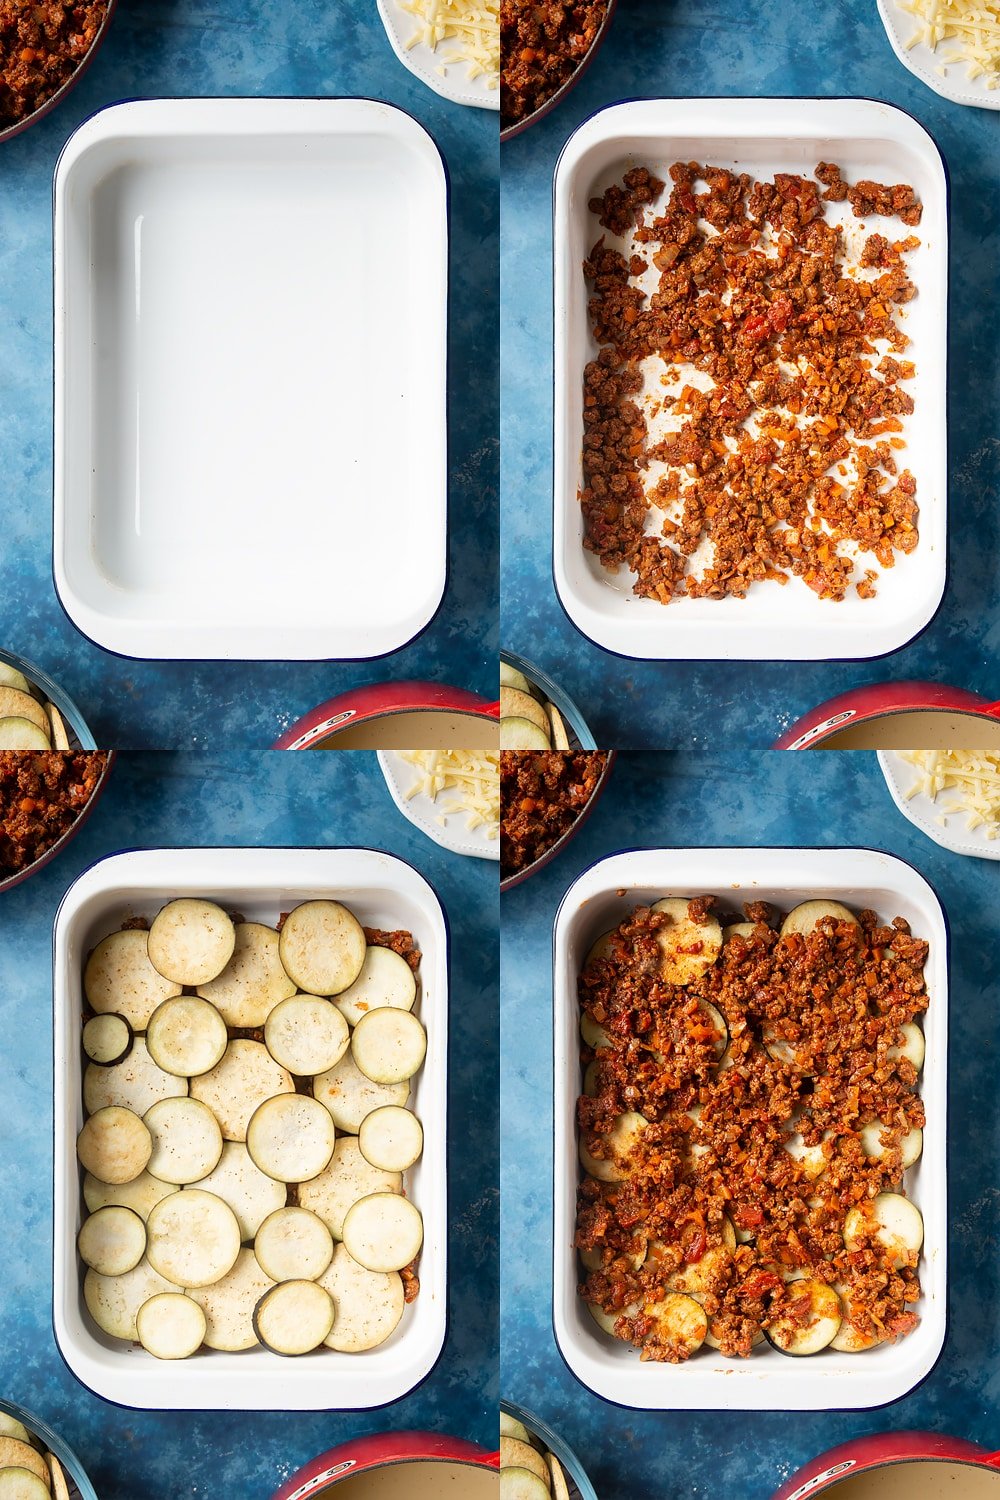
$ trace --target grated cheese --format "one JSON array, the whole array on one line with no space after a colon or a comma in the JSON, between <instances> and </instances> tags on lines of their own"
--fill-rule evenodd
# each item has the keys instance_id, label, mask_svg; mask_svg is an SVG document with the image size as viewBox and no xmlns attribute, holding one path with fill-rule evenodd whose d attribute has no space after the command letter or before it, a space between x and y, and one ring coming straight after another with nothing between
<instances>
[{"instance_id":1,"label":"grated cheese","mask_svg":"<svg viewBox=\"0 0 1000 1500\"><path fill-rule=\"evenodd\" d=\"M443 791L457 794L439 805L445 815L455 812L464 813L469 830L482 829L485 837L492 840L499 836L500 815L499 756L497 752L481 753L463 750L419 751L402 752L403 759L417 768L421 775L406 794L406 801L419 794L427 795L434 802ZM439 816L437 822L443 826L444 820Z\"/></svg>"},{"instance_id":2,"label":"grated cheese","mask_svg":"<svg viewBox=\"0 0 1000 1500\"><path fill-rule=\"evenodd\" d=\"M441 42L452 42L455 46L440 54L444 63L461 63L467 66L469 79L483 77L491 90L499 87L500 59L499 0L399 0L401 9L416 18L419 24L416 31L406 44L408 49L421 44L436 52Z\"/></svg>"},{"instance_id":3,"label":"grated cheese","mask_svg":"<svg viewBox=\"0 0 1000 1500\"><path fill-rule=\"evenodd\" d=\"M906 44L907 49L922 43L935 52L941 42L952 42L956 44L952 49L941 54L943 63L959 62L967 65L970 81L982 78L987 88L992 89L1000 85L1000 0L897 0L898 7L916 18L921 24Z\"/></svg>"},{"instance_id":4,"label":"grated cheese","mask_svg":"<svg viewBox=\"0 0 1000 1500\"><path fill-rule=\"evenodd\" d=\"M970 751L902 751L902 758L917 768L920 774L918 780L905 793L907 800L921 793L936 801L942 793L954 791L957 795L951 800L940 803L943 814L965 813L969 831L981 829L983 837L993 840L1000 832L1000 755ZM940 817L936 821L944 827L944 819Z\"/></svg>"}]
</instances>

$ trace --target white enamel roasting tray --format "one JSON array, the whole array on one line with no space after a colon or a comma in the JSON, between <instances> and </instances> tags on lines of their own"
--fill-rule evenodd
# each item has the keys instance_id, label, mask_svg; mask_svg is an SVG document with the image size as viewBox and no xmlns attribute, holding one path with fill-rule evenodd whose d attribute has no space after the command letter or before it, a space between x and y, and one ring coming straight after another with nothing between
<instances>
[{"instance_id":1,"label":"white enamel roasting tray","mask_svg":"<svg viewBox=\"0 0 1000 1500\"><path fill-rule=\"evenodd\" d=\"M572 622L599 646L627 657L654 659L827 659L876 657L905 645L931 620L943 595L946 575L946 374L948 194L944 162L932 138L911 116L889 105L868 100L748 99L641 100L604 109L587 121L569 138L556 169L554 200L554 577L558 595ZM863 178L912 184L923 204L922 223L912 232L895 219L857 221L847 204L828 205L827 220L845 224L849 262L875 228L892 238L915 232L922 243L906 260L919 294L900 311L899 322L909 336L917 374L906 385L915 402L915 416L904 420L907 447L898 459L916 476L920 539L917 550L877 576L878 598L865 601L852 594L840 603L821 600L799 579L753 586L747 599L675 599L666 606L631 595L632 575L612 576L583 546L583 517L577 496L582 481L582 372L598 350L589 329L582 262L603 232L587 203L635 165L646 165L666 181L673 162L691 160L764 176L779 171L811 175L820 160L836 161L849 182Z\"/></svg>"},{"instance_id":2,"label":"white enamel roasting tray","mask_svg":"<svg viewBox=\"0 0 1000 1500\"><path fill-rule=\"evenodd\" d=\"M443 1346L446 1324L447 1189L446 1178L448 943L445 916L433 889L415 869L395 856L364 849L232 849L135 850L102 860L81 875L68 890L57 916L54 939L55 1081L53 1319L57 1343L72 1372L96 1394L126 1406L149 1409L314 1410L372 1408L403 1397L430 1372ZM365 926L410 929L422 953L418 1011L429 1038L426 1060L414 1083L410 1102L424 1126L425 1148L420 1162L406 1174L406 1191L423 1213L425 1236L420 1267L420 1293L387 1343L357 1356L328 1350L291 1359L258 1348L234 1355L212 1350L169 1364L101 1334L86 1310L75 1243L81 1222L81 1174L74 1145L83 1121L81 1044L82 972L90 948L132 914L152 916L168 898L187 895L209 897L249 919L271 923L301 900L330 896L343 900Z\"/></svg>"},{"instance_id":3,"label":"white enamel roasting tray","mask_svg":"<svg viewBox=\"0 0 1000 1500\"><path fill-rule=\"evenodd\" d=\"M431 620L443 596L446 573L446 366L448 191L443 159L430 135L402 110L372 100L191 99L127 103L104 110L81 125L64 148L55 175L54 577L59 596L72 621L97 644L125 656L155 658L306 659L375 657L403 647Z\"/></svg>"},{"instance_id":4,"label":"white enamel roasting tray","mask_svg":"<svg viewBox=\"0 0 1000 1500\"><path fill-rule=\"evenodd\" d=\"M566 892L554 925L555 1180L554 1185L554 1330L559 1347L573 1373L598 1395L622 1405L642 1409L826 1410L871 1408L903 1397L931 1370L941 1350L946 1332L948 940L946 916L932 888L912 866L890 855L867 849L634 849L592 865ZM770 900L785 912L804 898L831 897L857 910L870 906L885 921L902 915L930 946L925 975L930 1004L924 1018L926 1060L919 1084L927 1115L922 1157L906 1174L906 1189L923 1214L925 1237L919 1272L923 1294L916 1308L921 1322L910 1336L854 1356L827 1351L810 1358L790 1358L765 1345L746 1360L728 1358L704 1348L682 1366L640 1361L637 1350L599 1331L577 1291L578 1265L573 1243L579 1170L575 1110L582 1086L577 979L593 941L625 917L630 907L669 895L697 895L715 893L726 910L740 910L744 900Z\"/></svg>"}]
</instances>

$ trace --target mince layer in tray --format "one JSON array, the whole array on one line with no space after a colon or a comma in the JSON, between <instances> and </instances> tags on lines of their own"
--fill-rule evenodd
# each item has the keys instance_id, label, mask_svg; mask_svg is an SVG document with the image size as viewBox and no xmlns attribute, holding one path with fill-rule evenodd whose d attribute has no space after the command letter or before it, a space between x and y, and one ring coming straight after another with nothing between
<instances>
[{"instance_id":1,"label":"mince layer in tray","mask_svg":"<svg viewBox=\"0 0 1000 1500\"><path fill-rule=\"evenodd\" d=\"M580 1293L603 1330L639 1347L643 1359L681 1363L705 1344L729 1356L748 1356L765 1340L785 1354L854 1353L903 1336L916 1326L923 1219L904 1191L904 1172L921 1155L924 1108L916 1087L925 1049L919 1020L928 1003L923 973L928 947L899 916L886 926L870 909L855 914L839 903L808 900L783 917L764 901L747 903L744 920L725 925L712 913L712 899L680 897L637 908L590 950L579 984L586 1083L577 1108L584 1176L578 1195L576 1243L583 1265Z\"/></svg>"},{"instance_id":2,"label":"mince layer in tray","mask_svg":"<svg viewBox=\"0 0 1000 1500\"><path fill-rule=\"evenodd\" d=\"M771 181L708 165L678 162L670 167L670 194L648 168L638 165L589 204L603 231L585 263L592 335L600 349L584 376L583 506L586 544L608 570L631 569L635 595L665 603L676 597L744 597L754 583L800 578L823 599L842 600L852 586L862 599L875 596L879 571L918 546L916 483L903 461L903 419L914 411L905 383L915 374L898 309L915 296L905 257L921 243L910 230L920 223L921 206L910 186L844 181L836 164L819 163L814 179L778 172ZM877 222L853 248L852 219ZM907 231L893 239L892 220Z\"/></svg>"}]
</instances>

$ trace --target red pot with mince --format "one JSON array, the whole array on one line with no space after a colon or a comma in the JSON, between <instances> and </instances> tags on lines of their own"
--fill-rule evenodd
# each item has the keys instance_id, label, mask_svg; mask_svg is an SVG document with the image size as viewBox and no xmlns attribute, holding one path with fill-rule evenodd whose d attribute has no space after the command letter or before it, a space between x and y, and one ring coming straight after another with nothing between
<instances>
[{"instance_id":1,"label":"red pot with mince","mask_svg":"<svg viewBox=\"0 0 1000 1500\"><path fill-rule=\"evenodd\" d=\"M1000 1500L1000 1453L991 1453L975 1444L937 1433L899 1432L866 1436L832 1449L797 1472L774 1494L773 1500L809 1500L830 1492L834 1500Z\"/></svg>"},{"instance_id":2,"label":"red pot with mince","mask_svg":"<svg viewBox=\"0 0 1000 1500\"><path fill-rule=\"evenodd\" d=\"M404 681L372 684L349 691L323 703L295 722L274 744L272 749L430 749L499 750L500 705L465 690L431 682Z\"/></svg>"},{"instance_id":3,"label":"red pot with mince","mask_svg":"<svg viewBox=\"0 0 1000 1500\"><path fill-rule=\"evenodd\" d=\"M960 748L1000 751L1000 704L965 690L928 682L899 682L867 685L827 701L800 718L775 742L774 749L933 749Z\"/></svg>"},{"instance_id":4,"label":"red pot with mince","mask_svg":"<svg viewBox=\"0 0 1000 1500\"><path fill-rule=\"evenodd\" d=\"M294 1474L275 1494L271 1500L498 1500L500 1457L466 1441L439 1434L416 1432L396 1432L362 1437L323 1454Z\"/></svg>"}]
</instances>

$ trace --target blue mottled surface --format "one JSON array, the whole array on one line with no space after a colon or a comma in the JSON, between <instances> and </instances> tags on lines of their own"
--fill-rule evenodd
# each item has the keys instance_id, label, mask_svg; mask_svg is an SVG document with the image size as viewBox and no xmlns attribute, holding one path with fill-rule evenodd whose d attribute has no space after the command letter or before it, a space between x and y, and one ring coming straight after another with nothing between
<instances>
[{"instance_id":1,"label":"blue mottled surface","mask_svg":"<svg viewBox=\"0 0 1000 1500\"><path fill-rule=\"evenodd\" d=\"M584 1462L602 1500L766 1500L795 1467L834 1444L865 1432L928 1427L1000 1448L1000 1371L997 1363L1000 1274L995 1249L1000 1217L995 1167L1000 1140L996 1099L994 950L1000 886L1000 863L948 854L916 830L895 810L871 753L720 755L681 753L620 755L604 797L575 841L549 868L503 897L502 1003L503 1395L538 1413L563 1435ZM551 942L553 917L563 892L583 869L605 856L632 846L751 845L766 843L817 845L858 844L882 848L912 862L937 889L951 924L949 1185L949 1334L941 1361L916 1393L881 1410L845 1414L646 1413L617 1409L585 1390L562 1364L551 1331Z\"/></svg>"},{"instance_id":2,"label":"blue mottled surface","mask_svg":"<svg viewBox=\"0 0 1000 1500\"><path fill-rule=\"evenodd\" d=\"M931 678L1000 697L995 662L1000 643L1000 621L995 606L1000 578L1000 532L997 503L1000 450L996 419L1000 380L995 243L1000 217L1000 114L947 103L906 71L891 51L873 0L836 0L819 6L775 0L621 0L606 42L579 85L550 117L502 147L502 408L503 414L502 645L539 662L578 701L601 744L649 746L715 742L721 727L731 742L765 747L803 711L851 685L901 678ZM952 181L950 360L950 583L942 610L918 642L882 660L865 663L643 663L616 659L580 635L561 611L551 580L551 178L560 146L580 121L607 104L637 96L858 95L884 99L908 109L932 132L946 156Z\"/></svg>"},{"instance_id":3,"label":"blue mottled surface","mask_svg":"<svg viewBox=\"0 0 1000 1500\"><path fill-rule=\"evenodd\" d=\"M267 746L299 715L349 685L388 678L432 678L495 695L497 564L497 125L494 113L451 105L421 84L395 59L372 0L122 0L106 41L85 78L52 115L0 149L0 645L40 665L75 698L101 744L133 746ZM368 664L173 664L124 661L106 653L76 632L57 603L51 579L51 178L61 145L79 122L100 107L128 97L196 95L365 95L386 99L412 112L437 140L449 165L452 193L452 267L450 365L450 580L442 610L422 637L390 658Z\"/></svg>"},{"instance_id":4,"label":"blue mottled surface","mask_svg":"<svg viewBox=\"0 0 1000 1500\"><path fill-rule=\"evenodd\" d=\"M372 753L324 755L121 755L103 799L75 841L45 871L0 898L0 1089L4 1118L0 1203L0 1392L47 1420L81 1457L101 1500L176 1500L185 1495L223 1500L265 1500L301 1463L355 1434L413 1427L454 1433L493 1446L496 1420L497 1078L496 997L498 970L495 864L447 854L401 818L390 799ZM341 1414L141 1413L109 1405L81 1386L62 1364L51 1332L51 927L60 898L77 873L97 859L122 847L199 844L262 845L371 844L412 862L436 888L451 927L449 1334L443 1355L428 1379L411 1396L378 1411Z\"/></svg>"}]
</instances>

